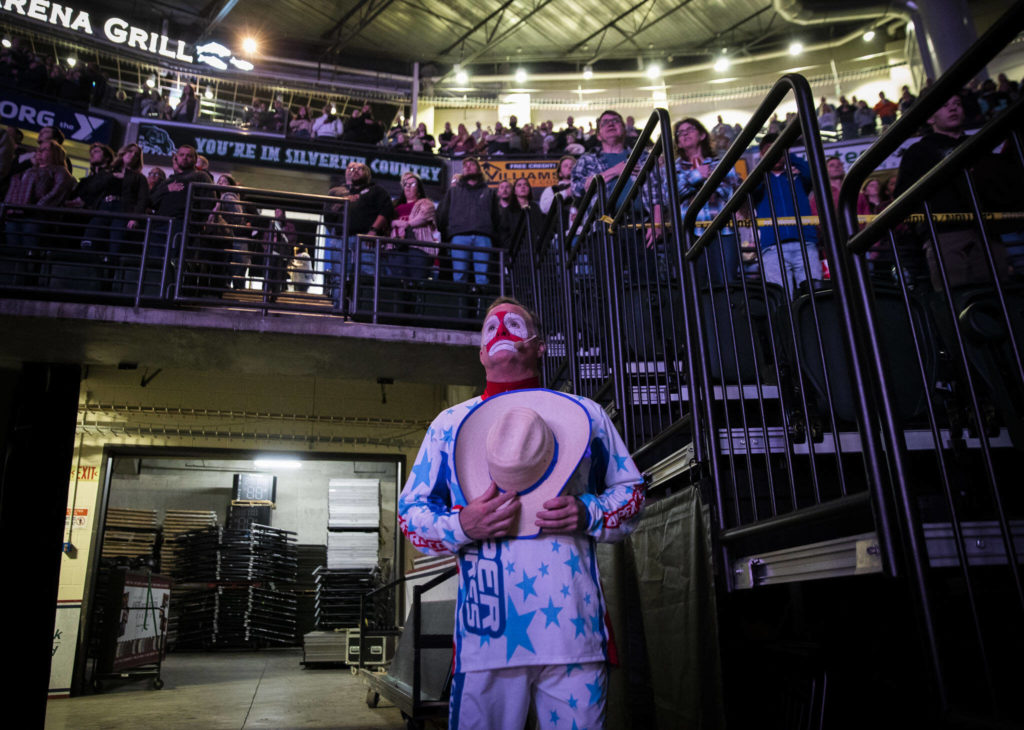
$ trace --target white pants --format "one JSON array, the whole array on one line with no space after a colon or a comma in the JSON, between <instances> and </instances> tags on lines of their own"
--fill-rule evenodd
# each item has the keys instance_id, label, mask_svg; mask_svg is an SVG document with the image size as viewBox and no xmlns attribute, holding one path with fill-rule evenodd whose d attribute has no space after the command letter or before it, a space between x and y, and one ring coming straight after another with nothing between
<instances>
[{"instance_id":1,"label":"white pants","mask_svg":"<svg viewBox=\"0 0 1024 730\"><path fill-rule=\"evenodd\" d=\"M458 673L454 676L450 701L449 730L525 730L532 704L540 728L554 728L599 730L604 728L607 685L607 666L605 662L548 666L529 666L474 672Z\"/></svg>"}]
</instances>

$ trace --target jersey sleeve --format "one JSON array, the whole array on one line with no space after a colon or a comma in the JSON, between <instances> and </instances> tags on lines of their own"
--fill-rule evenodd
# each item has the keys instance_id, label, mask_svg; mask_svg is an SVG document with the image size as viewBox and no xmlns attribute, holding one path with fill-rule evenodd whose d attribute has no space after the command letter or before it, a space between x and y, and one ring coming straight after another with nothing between
<instances>
[{"instance_id":1,"label":"jersey sleeve","mask_svg":"<svg viewBox=\"0 0 1024 730\"><path fill-rule=\"evenodd\" d=\"M588 513L587 534L601 542L616 542L622 540L634 530L645 501L645 483L620 436L605 411L595 404L591 411L593 426L591 449L591 474L588 489L580 497Z\"/></svg>"},{"instance_id":2,"label":"jersey sleeve","mask_svg":"<svg viewBox=\"0 0 1024 730\"><path fill-rule=\"evenodd\" d=\"M402 532L416 549L427 554L453 554L471 541L460 526L459 513L464 504L451 485L452 476L451 463L454 426L441 415L436 419L428 430L398 501L398 518Z\"/></svg>"}]
</instances>

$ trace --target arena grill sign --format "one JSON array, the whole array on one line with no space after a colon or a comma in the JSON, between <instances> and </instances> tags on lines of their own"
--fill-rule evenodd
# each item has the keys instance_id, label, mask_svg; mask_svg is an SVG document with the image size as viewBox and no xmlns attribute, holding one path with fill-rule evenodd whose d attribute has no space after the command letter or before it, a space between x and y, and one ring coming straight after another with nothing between
<instances>
[{"instance_id":1,"label":"arena grill sign","mask_svg":"<svg viewBox=\"0 0 1024 730\"><path fill-rule=\"evenodd\" d=\"M376 178L398 180L403 172L412 171L421 177L425 184L439 184L445 171L444 161L428 155L403 154L338 143L328 145L249 133L226 133L187 125L140 123L137 140L146 155L170 157L181 144L191 145L210 160L334 174L343 174L349 162L361 162L367 164Z\"/></svg>"},{"instance_id":2,"label":"arena grill sign","mask_svg":"<svg viewBox=\"0 0 1024 730\"><path fill-rule=\"evenodd\" d=\"M188 51L189 44L182 40L176 40L157 32L138 27L119 17L110 17L103 19L102 24L95 23L89 12L46 0L0 0L0 6L5 13L24 17L50 25L96 37L98 28L106 40L114 44L185 63L202 63L222 70L227 68L229 64L241 70L252 70L252 64L234 56L229 49L217 43L210 43L195 49L199 59Z\"/></svg>"}]
</instances>

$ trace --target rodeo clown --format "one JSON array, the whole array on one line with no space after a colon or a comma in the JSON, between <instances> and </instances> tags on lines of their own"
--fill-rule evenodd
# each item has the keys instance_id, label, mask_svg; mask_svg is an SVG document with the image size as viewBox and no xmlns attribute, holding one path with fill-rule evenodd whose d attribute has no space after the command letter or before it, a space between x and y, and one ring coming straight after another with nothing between
<instances>
[{"instance_id":1,"label":"rodeo clown","mask_svg":"<svg viewBox=\"0 0 1024 730\"><path fill-rule=\"evenodd\" d=\"M523 730L532 706L543 727L604 728L609 636L594 543L621 541L633 528L646 498L642 478L604 409L590 399L539 388L539 360L545 349L534 315L514 300L502 297L489 308L482 328L480 358L488 380L483 394L444 411L432 422L399 500L399 522L404 533L418 551L458 555L459 585L455 625L455 661L448 725L454 730Z\"/></svg>"}]
</instances>

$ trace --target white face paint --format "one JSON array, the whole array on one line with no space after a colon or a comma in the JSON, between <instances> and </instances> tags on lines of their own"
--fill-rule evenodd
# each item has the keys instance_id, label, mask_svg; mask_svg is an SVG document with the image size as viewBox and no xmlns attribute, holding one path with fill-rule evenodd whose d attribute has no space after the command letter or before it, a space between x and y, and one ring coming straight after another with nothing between
<instances>
[{"instance_id":1,"label":"white face paint","mask_svg":"<svg viewBox=\"0 0 1024 730\"><path fill-rule=\"evenodd\" d=\"M516 351L516 343L526 340L530 335L529 326L525 317L517 311L495 311L485 321L481 334L481 345L490 357L503 350Z\"/></svg>"}]
</instances>

